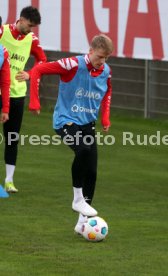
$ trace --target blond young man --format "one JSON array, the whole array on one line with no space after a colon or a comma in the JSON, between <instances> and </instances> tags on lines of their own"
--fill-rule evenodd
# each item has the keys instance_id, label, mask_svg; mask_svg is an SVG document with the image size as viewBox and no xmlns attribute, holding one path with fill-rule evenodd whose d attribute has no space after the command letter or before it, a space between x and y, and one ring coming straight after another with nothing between
<instances>
[{"instance_id":1,"label":"blond young man","mask_svg":"<svg viewBox=\"0 0 168 276\"><path fill-rule=\"evenodd\" d=\"M58 97L53 116L53 127L56 132L64 141L70 139L68 146L72 149L75 155L72 164L72 180L74 199L73 197L72 210L79 212L79 218L74 230L81 235L82 224L86 221L88 216L96 216L97 212L91 205L95 189L97 173L97 149L95 133L95 123L97 119L99 110L101 105L101 120L104 131L108 131L110 126L110 106L112 90L111 85L111 70L107 64L106 61L113 51L113 44L111 39L103 34L93 36L88 54L74 57L60 59L60 60L38 65L31 71L31 82L30 101L29 108L34 112L39 113L40 109L39 96L39 83L40 77L44 74L56 74L60 75L60 79Z\"/></svg>"}]
</instances>

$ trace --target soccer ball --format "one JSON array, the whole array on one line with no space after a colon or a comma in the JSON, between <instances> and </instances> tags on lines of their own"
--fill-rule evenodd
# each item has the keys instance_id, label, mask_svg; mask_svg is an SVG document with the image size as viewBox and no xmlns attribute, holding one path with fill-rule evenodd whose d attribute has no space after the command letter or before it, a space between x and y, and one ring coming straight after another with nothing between
<instances>
[{"instance_id":1,"label":"soccer ball","mask_svg":"<svg viewBox=\"0 0 168 276\"><path fill-rule=\"evenodd\" d=\"M108 232L108 226L104 219L100 217L97 216L95 217L88 218L87 222L84 223L82 227L82 234L85 239L89 241L97 242L98 241L102 241L107 236Z\"/></svg>"}]
</instances>

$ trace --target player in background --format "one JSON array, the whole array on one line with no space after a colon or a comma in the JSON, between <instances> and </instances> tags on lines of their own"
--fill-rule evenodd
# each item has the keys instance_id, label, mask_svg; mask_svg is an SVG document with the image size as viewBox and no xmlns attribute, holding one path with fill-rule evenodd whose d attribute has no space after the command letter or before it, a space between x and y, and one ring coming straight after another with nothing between
<instances>
[{"instance_id":1,"label":"player in background","mask_svg":"<svg viewBox=\"0 0 168 276\"><path fill-rule=\"evenodd\" d=\"M80 234L82 225L86 220L88 216L96 216L97 212L91 205L95 189L97 173L97 148L95 136L95 122L97 119L100 106L101 106L101 121L104 131L108 131L110 126L110 106L112 90L111 83L111 70L106 61L113 51L113 44L110 38L103 34L93 37L88 54L74 57L61 59L57 61L38 65L31 70L30 95L30 100L29 109L33 111L39 113L40 108L39 95L39 83L40 79L43 74L56 74L60 75L59 92L58 97L53 116L53 127L63 140L67 139L71 143L67 143L74 152L75 156L72 165L72 177L74 198L72 204L72 209L80 213L79 218L74 230Z\"/></svg>"},{"instance_id":2,"label":"player in background","mask_svg":"<svg viewBox=\"0 0 168 276\"><path fill-rule=\"evenodd\" d=\"M0 107L1 111L0 118L0 122L5 123L9 118L9 101L10 83L10 68L9 64L8 53L6 49L1 45L0 46ZM1 28L2 19L0 15L0 26Z\"/></svg>"},{"instance_id":3,"label":"player in background","mask_svg":"<svg viewBox=\"0 0 168 276\"><path fill-rule=\"evenodd\" d=\"M7 50L0 44L0 107L1 111L0 118L0 122L5 123L8 119L9 121L9 103L10 85L10 70L8 54Z\"/></svg>"},{"instance_id":4,"label":"player in background","mask_svg":"<svg viewBox=\"0 0 168 276\"><path fill-rule=\"evenodd\" d=\"M27 87L26 86L26 80L29 80L29 72L23 71L29 57L33 55L35 59L35 64L42 62L46 62L46 58L45 54L40 45L38 38L31 32L33 27L38 26L41 22L41 17L39 12L35 7L29 6L22 9L19 20L15 24L3 25L0 29L0 44L4 45L7 49L10 55L10 71L11 75L10 96L10 108L9 119L4 125L5 148L4 157L6 168L5 188L7 192L18 192L18 190L15 186L13 180L16 164L19 138L17 141L13 141L12 140L16 140L19 134L22 122L24 108L24 104ZM9 135L7 134L14 131L15 135ZM11 142L9 140L11 138Z\"/></svg>"}]
</instances>

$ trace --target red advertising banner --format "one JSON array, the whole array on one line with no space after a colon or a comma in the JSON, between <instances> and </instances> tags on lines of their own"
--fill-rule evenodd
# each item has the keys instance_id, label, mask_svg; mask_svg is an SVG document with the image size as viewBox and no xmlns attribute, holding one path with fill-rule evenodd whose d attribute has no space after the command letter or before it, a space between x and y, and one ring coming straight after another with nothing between
<instances>
[{"instance_id":1,"label":"red advertising banner","mask_svg":"<svg viewBox=\"0 0 168 276\"><path fill-rule=\"evenodd\" d=\"M168 0L47 0L7 0L0 0L0 14L3 19L3 23L9 23L14 22L19 18L19 14L22 8L29 5L35 6L39 9L42 16L42 24L34 31L39 37L43 49L50 50L77 52L84 53L88 51L89 43L94 35L100 33L104 33L112 38L115 47L114 56L135 58L148 59L168 60Z\"/></svg>"}]
</instances>

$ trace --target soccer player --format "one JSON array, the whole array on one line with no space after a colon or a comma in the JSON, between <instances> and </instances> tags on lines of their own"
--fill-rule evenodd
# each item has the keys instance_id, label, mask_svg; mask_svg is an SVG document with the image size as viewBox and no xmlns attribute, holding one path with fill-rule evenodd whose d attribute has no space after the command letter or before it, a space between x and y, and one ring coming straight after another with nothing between
<instances>
[{"instance_id":1,"label":"soccer player","mask_svg":"<svg viewBox=\"0 0 168 276\"><path fill-rule=\"evenodd\" d=\"M97 172L97 149L95 135L95 122L97 119L100 106L101 104L101 120L104 131L108 131L110 126L110 120L109 120L112 89L111 84L111 70L106 61L113 51L113 44L111 39L103 34L93 37L88 54L74 57L61 59L57 61L38 65L31 70L30 97L29 109L35 112L39 112L40 108L38 93L40 78L42 74L60 74L60 80L58 97L53 116L53 127L63 140L69 141L68 145L74 152L75 156L72 165L72 172L73 190L74 196L72 204L72 209L79 212L79 218L74 230L81 235L81 228L88 216L93 216L97 215L97 211L91 206L95 188Z\"/></svg>"},{"instance_id":2,"label":"soccer player","mask_svg":"<svg viewBox=\"0 0 168 276\"><path fill-rule=\"evenodd\" d=\"M1 45L0 46L0 107L1 111L0 118L0 122L5 123L9 118L9 100L10 82L10 72L9 61L8 57L9 57L7 50ZM1 15L0 17L0 26L1 28L2 20Z\"/></svg>"},{"instance_id":3,"label":"soccer player","mask_svg":"<svg viewBox=\"0 0 168 276\"><path fill-rule=\"evenodd\" d=\"M9 64L8 53L6 49L1 45L0 46L0 95L0 107L1 111L0 118L0 122L5 123L9 118L9 100L10 82L10 68ZM0 19L0 25L1 27L2 20L1 16Z\"/></svg>"},{"instance_id":4,"label":"soccer player","mask_svg":"<svg viewBox=\"0 0 168 276\"><path fill-rule=\"evenodd\" d=\"M10 96L10 106L9 119L4 125L5 149L4 156L6 168L5 188L7 192L18 192L18 190L15 186L13 180L16 165L18 146L19 139L15 140L19 135L20 130L22 122L23 113L24 109L24 103L26 92L26 83L25 81L29 79L29 72L23 71L28 59L31 54L35 57L36 64L40 62L46 62L46 58L45 54L40 45L38 38L31 32L32 28L40 24L41 22L41 17L39 12L35 7L29 6L22 9L19 20L15 24L3 25L0 29L0 43L5 46L10 54L10 71L11 75ZM15 135L9 135L7 134L14 131Z\"/></svg>"}]
</instances>

